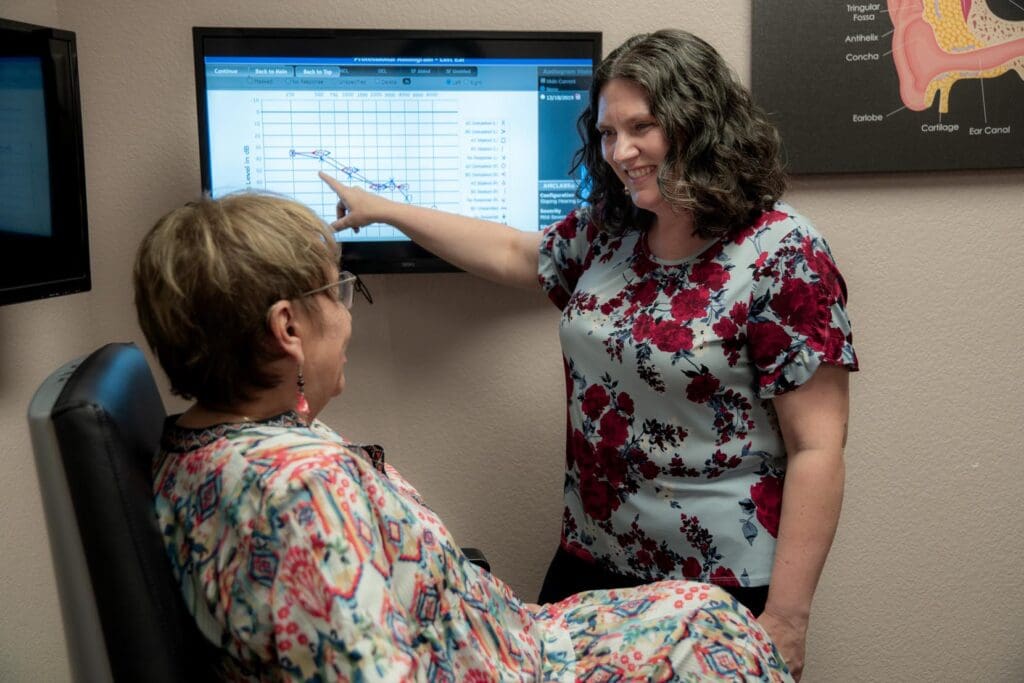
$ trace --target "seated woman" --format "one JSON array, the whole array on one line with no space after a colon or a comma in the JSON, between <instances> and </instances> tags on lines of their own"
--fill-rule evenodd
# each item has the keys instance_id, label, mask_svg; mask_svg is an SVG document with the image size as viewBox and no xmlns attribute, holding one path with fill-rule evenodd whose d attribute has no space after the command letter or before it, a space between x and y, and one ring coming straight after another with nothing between
<instances>
[{"instance_id":1,"label":"seated woman","mask_svg":"<svg viewBox=\"0 0 1024 683\"><path fill-rule=\"evenodd\" d=\"M633 589L584 593L544 606L525 604L502 581L467 561L443 524L375 448L354 446L315 418L329 401L343 390L354 276L338 272L339 252L329 228L307 208L279 197L244 194L191 203L164 216L141 242L134 271L135 298L141 328L171 381L172 391L195 402L166 428L155 470L155 505L170 560L188 606L206 637L221 648L223 674L230 679L265 680L469 681L578 680L595 674L602 680L791 680L772 642L751 615L722 589L673 580Z\"/></svg>"}]
</instances>

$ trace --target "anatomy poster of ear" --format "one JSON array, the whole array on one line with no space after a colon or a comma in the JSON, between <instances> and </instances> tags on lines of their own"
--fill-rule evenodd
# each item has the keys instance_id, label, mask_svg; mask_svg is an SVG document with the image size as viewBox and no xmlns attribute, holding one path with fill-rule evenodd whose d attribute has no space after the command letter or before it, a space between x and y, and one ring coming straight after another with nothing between
<instances>
[{"instance_id":1,"label":"anatomy poster of ear","mask_svg":"<svg viewBox=\"0 0 1024 683\"><path fill-rule=\"evenodd\" d=\"M1024 0L890 0L879 2L820 0L753 0L751 85L754 98L780 130L788 169L792 173L881 172L1024 167Z\"/></svg>"}]
</instances>

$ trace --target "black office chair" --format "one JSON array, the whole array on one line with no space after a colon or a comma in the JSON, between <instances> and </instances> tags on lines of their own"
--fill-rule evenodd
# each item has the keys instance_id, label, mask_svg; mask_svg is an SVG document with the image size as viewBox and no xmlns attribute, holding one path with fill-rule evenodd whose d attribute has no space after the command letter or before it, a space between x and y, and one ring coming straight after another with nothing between
<instances>
[{"instance_id":1,"label":"black office chair","mask_svg":"<svg viewBox=\"0 0 1024 683\"><path fill-rule=\"evenodd\" d=\"M43 382L32 399L28 414L74 680L89 683L116 681L174 683L214 680L215 649L201 634L185 604L171 571L153 508L151 461L157 451L166 413L143 353L133 344L114 343L102 347L90 355L62 366ZM462 549L469 559L489 570L485 556L473 547Z\"/></svg>"},{"instance_id":2,"label":"black office chair","mask_svg":"<svg viewBox=\"0 0 1024 683\"><path fill-rule=\"evenodd\" d=\"M175 682L212 680L213 647L203 638L186 607L166 557L153 508L151 461L157 450L166 412L143 353L134 344L108 344L85 358L70 362L50 375L37 390L29 407L29 421L61 604L73 679L90 683L113 681Z\"/></svg>"}]
</instances>

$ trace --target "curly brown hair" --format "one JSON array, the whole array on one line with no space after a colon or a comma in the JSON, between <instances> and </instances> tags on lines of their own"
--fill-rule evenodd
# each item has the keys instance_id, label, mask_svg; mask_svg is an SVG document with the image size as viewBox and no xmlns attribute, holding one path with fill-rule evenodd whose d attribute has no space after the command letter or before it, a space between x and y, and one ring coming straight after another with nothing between
<instances>
[{"instance_id":1,"label":"curly brown hair","mask_svg":"<svg viewBox=\"0 0 1024 683\"><path fill-rule=\"evenodd\" d=\"M713 46L686 31L667 29L631 37L607 56L597 68L590 90L588 106L576 124L584 145L574 156L573 173L584 169L589 179L579 188L579 198L591 206L591 216L601 229L615 233L651 227L655 214L634 206L613 169L603 158L601 136L597 129L598 106L602 90L611 79L626 79L647 92L647 105L669 140L669 151L657 175L661 195L676 209L693 213L696 234L706 238L722 236L751 224L761 212L770 209L785 191L786 180L780 159L779 134Z\"/></svg>"},{"instance_id":2,"label":"curly brown hair","mask_svg":"<svg viewBox=\"0 0 1024 683\"><path fill-rule=\"evenodd\" d=\"M312 301L299 295L327 284L339 263L340 251L328 226L309 208L282 197L239 192L219 199L204 198L174 210L162 217L144 238L138 250L133 275L136 308L140 327L170 380L172 392L210 407L222 407L250 398L253 390L275 387L282 379L267 371L267 363L281 356L272 346L267 324L268 309L278 300L291 299L318 320Z\"/></svg>"}]
</instances>

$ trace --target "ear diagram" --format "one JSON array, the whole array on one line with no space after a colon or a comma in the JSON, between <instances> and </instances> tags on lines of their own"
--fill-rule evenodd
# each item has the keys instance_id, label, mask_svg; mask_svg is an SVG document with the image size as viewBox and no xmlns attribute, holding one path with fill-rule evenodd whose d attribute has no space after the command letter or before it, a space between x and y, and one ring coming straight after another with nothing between
<instances>
[{"instance_id":1,"label":"ear diagram","mask_svg":"<svg viewBox=\"0 0 1024 683\"><path fill-rule=\"evenodd\" d=\"M888 10L894 29L892 36L892 55L899 78L901 99L908 109L920 112L931 107L938 92L940 113L949 113L949 91L958 80L995 78L1013 69L1024 81L1024 21L1009 21L995 15L985 0L888 0Z\"/></svg>"}]
</instances>

